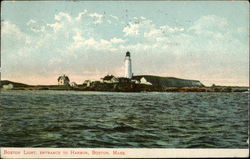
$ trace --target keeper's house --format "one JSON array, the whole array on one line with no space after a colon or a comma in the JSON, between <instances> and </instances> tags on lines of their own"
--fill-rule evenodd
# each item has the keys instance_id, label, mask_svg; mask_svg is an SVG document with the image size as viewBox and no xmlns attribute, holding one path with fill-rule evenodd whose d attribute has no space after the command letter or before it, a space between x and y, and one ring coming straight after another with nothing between
<instances>
[{"instance_id":1,"label":"keeper's house","mask_svg":"<svg viewBox=\"0 0 250 159\"><path fill-rule=\"evenodd\" d=\"M59 76L58 79L58 85L70 85L70 81L68 77L69 76L63 75L61 76Z\"/></svg>"}]
</instances>

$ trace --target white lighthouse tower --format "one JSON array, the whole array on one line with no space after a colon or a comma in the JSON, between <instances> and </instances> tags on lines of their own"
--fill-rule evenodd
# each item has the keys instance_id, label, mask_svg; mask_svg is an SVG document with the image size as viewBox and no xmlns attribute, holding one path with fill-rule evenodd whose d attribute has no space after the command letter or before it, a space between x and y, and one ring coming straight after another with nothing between
<instances>
[{"instance_id":1,"label":"white lighthouse tower","mask_svg":"<svg viewBox=\"0 0 250 159\"><path fill-rule=\"evenodd\" d=\"M130 55L130 52L126 52L125 61L125 76L126 78L130 78L131 80L132 76L132 67Z\"/></svg>"}]
</instances>

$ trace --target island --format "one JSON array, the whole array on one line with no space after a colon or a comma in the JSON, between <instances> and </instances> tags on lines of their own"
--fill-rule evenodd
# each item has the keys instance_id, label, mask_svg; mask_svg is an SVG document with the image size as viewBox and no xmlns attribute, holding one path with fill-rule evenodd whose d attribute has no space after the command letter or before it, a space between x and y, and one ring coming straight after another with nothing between
<instances>
[{"instance_id":1,"label":"island","mask_svg":"<svg viewBox=\"0 0 250 159\"><path fill-rule=\"evenodd\" d=\"M108 75L104 77L99 81L94 81L86 80L81 84L76 84L75 82L69 83L69 78L64 75L58 78L58 85L31 85L10 81L6 80L2 80L0 84L2 90L56 90L79 91L93 91L116 92L247 92L249 89L249 87L232 86L216 86L218 85L207 86L203 85L199 80L193 80L183 79L172 77L164 77L148 75L143 75L133 76L131 79L123 77L116 77L112 75ZM62 77L66 77L64 82L61 81L65 78Z\"/></svg>"}]
</instances>

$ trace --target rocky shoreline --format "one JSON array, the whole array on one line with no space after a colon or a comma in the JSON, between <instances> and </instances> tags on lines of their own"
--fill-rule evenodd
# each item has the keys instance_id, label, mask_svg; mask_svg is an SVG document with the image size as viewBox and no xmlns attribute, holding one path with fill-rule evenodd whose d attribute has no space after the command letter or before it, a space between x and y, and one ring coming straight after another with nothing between
<instances>
[{"instance_id":1,"label":"rocky shoreline","mask_svg":"<svg viewBox=\"0 0 250 159\"><path fill-rule=\"evenodd\" d=\"M77 91L93 91L114 92L244 92L248 91L249 87L237 87L223 86L203 87L159 87L150 85L138 84L131 83L123 84L103 83L100 84L91 86L92 87L88 87L85 85L79 85L76 87L66 86L50 85L30 86L15 87L10 90L58 90Z\"/></svg>"}]
</instances>

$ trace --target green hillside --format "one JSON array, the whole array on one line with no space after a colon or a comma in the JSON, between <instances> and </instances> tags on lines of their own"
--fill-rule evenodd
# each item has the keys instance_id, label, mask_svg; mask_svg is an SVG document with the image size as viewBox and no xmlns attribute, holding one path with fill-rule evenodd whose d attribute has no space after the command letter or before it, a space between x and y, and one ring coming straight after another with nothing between
<instances>
[{"instance_id":1,"label":"green hillside","mask_svg":"<svg viewBox=\"0 0 250 159\"><path fill-rule=\"evenodd\" d=\"M29 87L31 86L26 84L15 82L14 82L6 80L1 80L0 83L1 88L4 84L5 85L11 84L15 87Z\"/></svg>"},{"instance_id":2,"label":"green hillside","mask_svg":"<svg viewBox=\"0 0 250 159\"><path fill-rule=\"evenodd\" d=\"M144 75L137 75L139 76L134 76L133 79L139 80L144 77L148 82L152 83L153 86L164 87L204 87L204 86L200 81L196 80L190 80L177 78L171 77L162 77L158 76Z\"/></svg>"}]
</instances>

